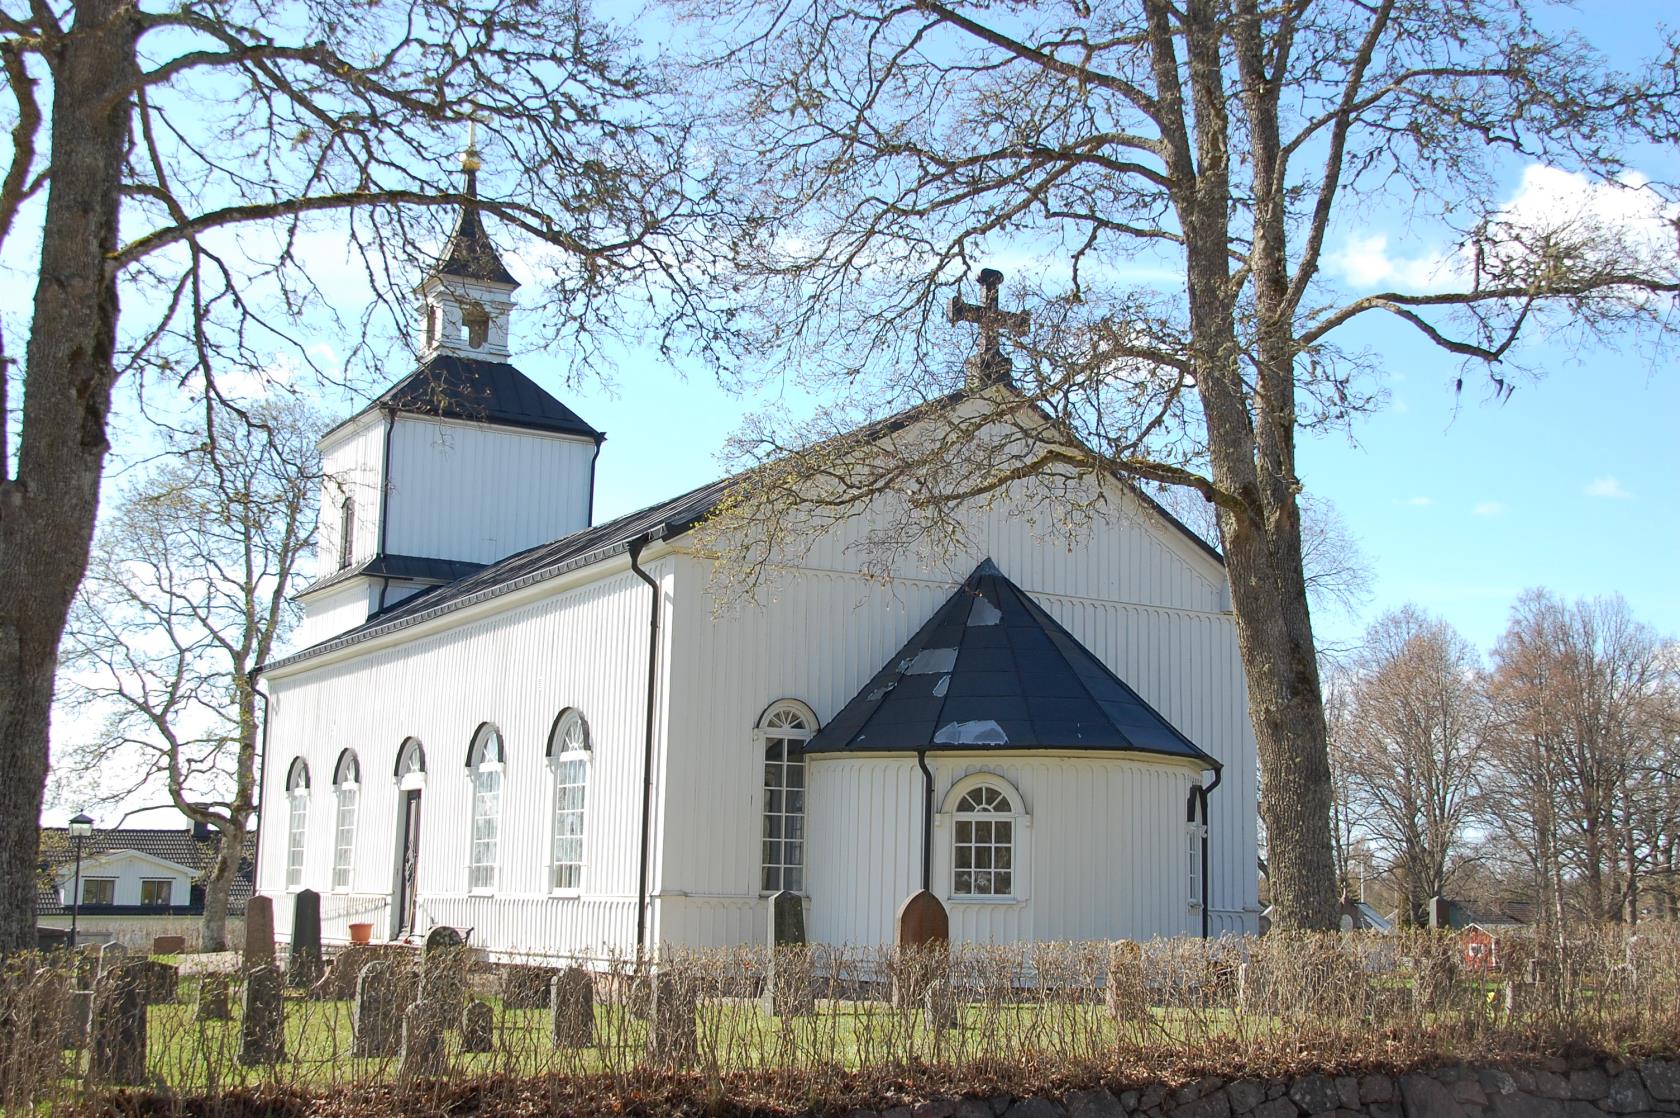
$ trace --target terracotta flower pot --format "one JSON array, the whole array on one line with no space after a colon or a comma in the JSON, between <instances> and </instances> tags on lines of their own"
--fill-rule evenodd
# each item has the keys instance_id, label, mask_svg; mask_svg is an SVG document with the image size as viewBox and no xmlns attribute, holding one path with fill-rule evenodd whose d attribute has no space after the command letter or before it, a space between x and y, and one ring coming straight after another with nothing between
<instances>
[{"instance_id":1,"label":"terracotta flower pot","mask_svg":"<svg viewBox=\"0 0 1680 1118\"><path fill-rule=\"evenodd\" d=\"M369 923L350 923L349 928L350 940L352 944L362 945L370 943L373 925Z\"/></svg>"}]
</instances>

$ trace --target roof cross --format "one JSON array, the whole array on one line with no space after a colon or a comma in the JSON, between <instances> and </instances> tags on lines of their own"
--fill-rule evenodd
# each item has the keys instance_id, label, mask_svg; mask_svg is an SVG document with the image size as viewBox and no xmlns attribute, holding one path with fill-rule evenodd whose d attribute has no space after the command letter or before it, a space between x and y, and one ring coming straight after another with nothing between
<instances>
[{"instance_id":1,"label":"roof cross","mask_svg":"<svg viewBox=\"0 0 1680 1118\"><path fill-rule=\"evenodd\" d=\"M978 305L965 302L959 294L952 297L949 308L949 320L953 323L973 323L979 326L976 351L965 364L969 388L1011 382L1011 365L1001 350L1000 335L1005 330L1018 335L1025 332L1031 322L1027 312L1002 310L999 306L999 289L1004 278L1002 272L987 267L981 271L978 279L983 291L982 303Z\"/></svg>"}]
</instances>

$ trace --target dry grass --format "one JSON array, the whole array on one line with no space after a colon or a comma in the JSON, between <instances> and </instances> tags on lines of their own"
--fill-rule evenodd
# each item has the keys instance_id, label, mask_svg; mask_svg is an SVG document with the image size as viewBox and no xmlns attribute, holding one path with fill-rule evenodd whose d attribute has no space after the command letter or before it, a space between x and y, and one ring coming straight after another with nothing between
<instances>
[{"instance_id":1,"label":"dry grass","mask_svg":"<svg viewBox=\"0 0 1680 1118\"><path fill-rule=\"evenodd\" d=\"M288 994L285 1005L286 1060L273 1064L240 1063L240 981L235 977L230 1021L196 1021L194 980L182 980L178 1003L149 1006L146 1081L130 1092L87 1084L88 1051L61 1045L71 980L67 959L13 959L0 985L0 1100L12 1111L152 1113L446 1113L490 1109L512 1113L826 1110L942 1093L1035 1093L1105 1082L1401 1067L1465 1057L1494 1061L1581 1050L1634 1054L1680 1052L1680 931L1662 926L1572 933L1563 944L1541 937L1508 938L1497 973L1465 968L1455 940L1417 931L1392 937L1344 936L958 947L948 954L820 948L779 954L776 987L810 1011L783 1017L770 1016L762 999L769 960L764 950L668 952L651 971L622 960L595 961L593 1041L577 1048L555 1044L548 1010L504 1003L492 967L473 963L467 982L495 1015L495 1045L489 1053L462 1052L458 1030L446 1036L443 1073L416 1076L395 1057L363 1058L353 1052L352 1003Z\"/></svg>"}]
</instances>

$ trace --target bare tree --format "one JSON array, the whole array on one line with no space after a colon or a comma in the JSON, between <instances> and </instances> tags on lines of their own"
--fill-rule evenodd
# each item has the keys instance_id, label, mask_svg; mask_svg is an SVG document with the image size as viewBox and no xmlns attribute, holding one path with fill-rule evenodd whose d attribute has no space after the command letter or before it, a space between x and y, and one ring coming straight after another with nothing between
<instances>
[{"instance_id":1,"label":"bare tree","mask_svg":"<svg viewBox=\"0 0 1680 1118\"><path fill-rule=\"evenodd\" d=\"M22 365L0 352L0 359L0 680L0 952L32 944L36 829L47 765L47 728L61 631L87 561L110 434L107 419L119 378L150 378L149 407L199 377L216 397L216 366L264 367L279 359L339 376L342 361L378 354L372 318L341 314L331 286L351 267L389 302L412 281L411 262L439 244L441 219L472 200L541 249L547 264L537 321L587 370L603 336L663 327L690 306L663 298L689 249L704 249L720 227L684 242L685 219L705 204L681 169L682 133L654 125L639 105L647 84L621 41L570 0L410 0L370 5L354 0L189 0L144 8L132 0L79 0L75 3L0 2L0 63L7 80L10 151L0 178L0 253L36 254L37 284ZM453 158L475 121L486 167L483 193L453 177ZM314 345L324 325L344 329L332 354L322 359Z\"/></svg>"},{"instance_id":2,"label":"bare tree","mask_svg":"<svg viewBox=\"0 0 1680 1118\"><path fill-rule=\"evenodd\" d=\"M260 717L251 673L294 625L298 608L290 600L300 560L313 549L321 463L314 443L326 424L307 406L285 401L257 406L240 418L210 403L205 424L188 434L162 464L124 494L100 531L64 638L68 699L106 719L101 737L70 750L74 771L99 773L105 796L122 801L141 791L162 791L171 806L218 833L218 854L206 877L201 942L203 950L225 950L228 895L256 814ZM128 774L128 781L110 782L112 773Z\"/></svg>"},{"instance_id":3,"label":"bare tree","mask_svg":"<svg viewBox=\"0 0 1680 1118\"><path fill-rule=\"evenodd\" d=\"M1075 521L1103 493L1091 479L1113 475L1188 487L1216 508L1260 756L1272 889L1283 928L1336 925L1325 726L1305 578L1296 440L1301 431L1341 424L1380 398L1376 357L1339 342L1349 325L1380 314L1416 331L1450 358L1488 367L1494 392L1511 388L1505 365L1526 326L1552 327L1579 337L1663 323L1680 282L1672 235L1628 230L1580 214L1532 216L1503 206L1494 172L1509 155L1570 166L1617 190L1627 141L1674 136L1676 66L1616 75L1577 38L1540 31L1523 2L1108 0L1086 3L672 1L693 15L715 82L691 81L717 131L708 147L715 180L731 185L754 224L734 240L743 329L764 365L840 391L836 408L803 426L773 418L742 433L741 457L760 464L758 498L734 501L749 565L766 563L801 530L836 522L877 497L898 521L872 538L883 568L893 553L960 541L963 509L1035 482L1030 498ZM1325 273L1333 224L1348 206L1394 205L1459 230L1433 290L1348 293ZM1036 276L1009 293L1029 300L1030 320L954 307L981 324L981 350L958 372L942 312L977 265L1002 252L1031 259ZM863 415L922 405L917 437L832 439ZM817 502L790 524L786 512L815 493Z\"/></svg>"},{"instance_id":4,"label":"bare tree","mask_svg":"<svg viewBox=\"0 0 1680 1118\"><path fill-rule=\"evenodd\" d=\"M1402 893L1401 919L1407 923L1425 923L1429 899L1444 892L1467 852L1467 830L1479 818L1479 779L1485 759L1488 723L1477 656L1470 644L1449 625L1408 606L1384 615L1367 630L1364 647L1355 659L1355 680L1344 721L1341 753L1353 802L1358 806L1361 827L1396 871Z\"/></svg>"},{"instance_id":5,"label":"bare tree","mask_svg":"<svg viewBox=\"0 0 1680 1118\"><path fill-rule=\"evenodd\" d=\"M1573 909L1589 920L1638 920L1641 885L1649 873L1664 871L1673 836L1664 834L1671 809L1671 778L1664 780L1672 748L1671 712L1676 689L1674 646L1634 619L1621 597L1590 599L1568 605L1544 591L1529 591L1513 607L1511 622L1495 651L1492 690L1499 713L1500 732L1489 778L1509 806L1500 819L1520 849L1533 850L1534 871L1558 920Z\"/></svg>"}]
</instances>

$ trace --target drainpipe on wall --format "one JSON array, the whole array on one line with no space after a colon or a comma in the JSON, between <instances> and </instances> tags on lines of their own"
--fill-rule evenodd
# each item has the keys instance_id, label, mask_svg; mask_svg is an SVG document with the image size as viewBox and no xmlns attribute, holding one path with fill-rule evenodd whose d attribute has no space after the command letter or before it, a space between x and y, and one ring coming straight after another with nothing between
<instances>
[{"instance_id":1,"label":"drainpipe on wall","mask_svg":"<svg viewBox=\"0 0 1680 1118\"><path fill-rule=\"evenodd\" d=\"M1207 785L1196 784L1191 786L1187 804L1187 822L1194 823L1199 819L1202 829L1200 839L1201 936L1204 940L1210 938L1211 924L1209 868L1209 819L1208 796L1222 781L1222 767L1216 763L1212 766L1213 778Z\"/></svg>"},{"instance_id":2,"label":"drainpipe on wall","mask_svg":"<svg viewBox=\"0 0 1680 1118\"><path fill-rule=\"evenodd\" d=\"M398 411L392 406L386 408L386 420L383 444L378 516L379 520L377 547L377 555L382 558L386 553L388 514L388 496L390 489L389 469L390 465L392 436ZM375 612L381 612L385 608L390 579L386 576L380 589Z\"/></svg>"},{"instance_id":3,"label":"drainpipe on wall","mask_svg":"<svg viewBox=\"0 0 1680 1118\"><path fill-rule=\"evenodd\" d=\"M649 586L651 592L644 750L636 945L638 961L645 956L649 897L649 873L650 833L655 736L656 702L662 590L659 583L640 566L640 554L655 535L650 531L629 544L629 554L631 571Z\"/></svg>"},{"instance_id":4,"label":"drainpipe on wall","mask_svg":"<svg viewBox=\"0 0 1680 1118\"><path fill-rule=\"evenodd\" d=\"M597 461L606 437L602 432L595 441L595 446L591 459L588 496L585 528L594 526L593 513L595 490Z\"/></svg>"},{"instance_id":5,"label":"drainpipe on wall","mask_svg":"<svg viewBox=\"0 0 1680 1118\"><path fill-rule=\"evenodd\" d=\"M934 798L934 778L926 762L926 750L918 750L917 761L924 778L924 796L921 887L923 891L931 891L931 853Z\"/></svg>"},{"instance_id":6,"label":"drainpipe on wall","mask_svg":"<svg viewBox=\"0 0 1680 1118\"><path fill-rule=\"evenodd\" d=\"M263 814L262 802L266 787L266 774L269 754L270 708L270 699L258 686L259 666L248 674L248 684L254 696L261 699L263 707L263 722L260 740L260 753L258 782L254 798L258 823L260 827ZM253 848L252 869L252 883L254 892L259 876L261 845L260 839Z\"/></svg>"}]
</instances>

